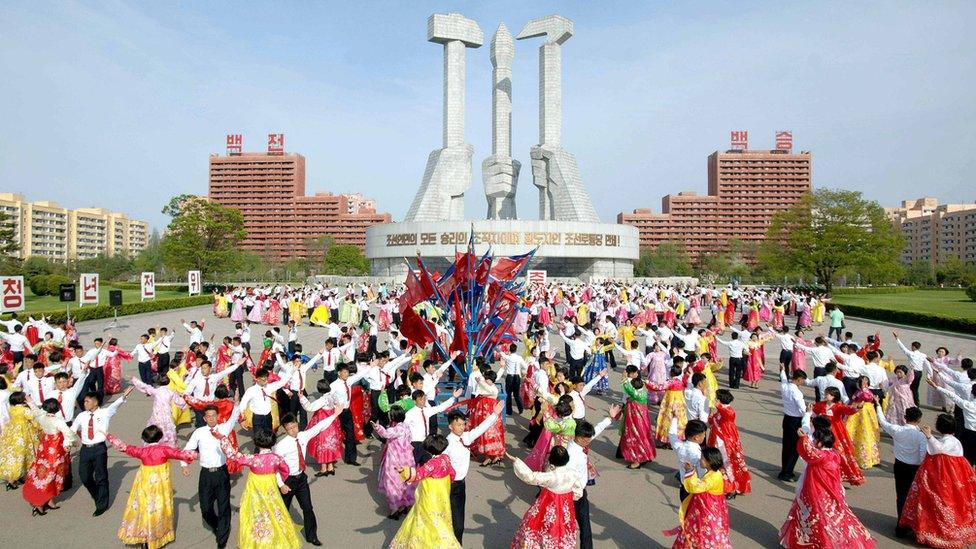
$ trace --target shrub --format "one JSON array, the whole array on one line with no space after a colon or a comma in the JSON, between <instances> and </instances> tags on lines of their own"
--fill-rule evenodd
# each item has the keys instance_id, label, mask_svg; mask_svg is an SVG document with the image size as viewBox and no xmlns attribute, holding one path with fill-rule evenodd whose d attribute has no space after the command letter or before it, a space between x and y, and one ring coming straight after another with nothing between
<instances>
[{"instance_id":1,"label":"shrub","mask_svg":"<svg viewBox=\"0 0 976 549\"><path fill-rule=\"evenodd\" d=\"M900 311L855 305L845 304L841 306L846 314L856 317L902 324L967 333L976 333L976 320L965 318L939 315L910 311Z\"/></svg>"},{"instance_id":2,"label":"shrub","mask_svg":"<svg viewBox=\"0 0 976 549\"><path fill-rule=\"evenodd\" d=\"M32 277L28 282L28 286L36 296L58 295L60 284L71 283L70 279L61 275L53 274L43 274Z\"/></svg>"},{"instance_id":3,"label":"shrub","mask_svg":"<svg viewBox=\"0 0 976 549\"><path fill-rule=\"evenodd\" d=\"M123 316L211 304L214 300L210 294L197 296L166 299L127 304L118 308L118 315ZM75 309L71 311L72 318L77 322L108 318L112 318L115 313L113 308L107 305L98 305L98 306ZM49 317L49 321L56 324L64 321L66 317L66 310L44 311L29 311L18 314L22 317L30 315L36 318L42 315ZM3 319L8 319L10 315L3 315Z\"/></svg>"},{"instance_id":4,"label":"shrub","mask_svg":"<svg viewBox=\"0 0 976 549\"><path fill-rule=\"evenodd\" d=\"M967 287L966 292L967 295L972 301L976 302L976 283L974 283Z\"/></svg>"}]
</instances>

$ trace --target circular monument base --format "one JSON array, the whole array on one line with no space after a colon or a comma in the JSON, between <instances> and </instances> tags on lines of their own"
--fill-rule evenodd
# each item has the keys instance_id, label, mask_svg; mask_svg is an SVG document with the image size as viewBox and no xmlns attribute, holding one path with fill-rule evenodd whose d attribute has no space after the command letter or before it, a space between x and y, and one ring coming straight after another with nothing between
<instances>
[{"instance_id":1,"label":"circular monument base","mask_svg":"<svg viewBox=\"0 0 976 549\"><path fill-rule=\"evenodd\" d=\"M366 230L366 257L371 263L372 276L404 276L408 268L403 259L412 261L419 251L429 269L443 272L453 260L456 251L463 252L467 247L469 235L473 229L476 254L484 254L490 247L495 257L520 255L539 248L528 268L548 271L546 276L588 279L592 277L633 278L634 264L639 257L639 230L629 225L562 221L518 220L480 220L474 221L406 222L375 225Z\"/></svg>"}]
</instances>

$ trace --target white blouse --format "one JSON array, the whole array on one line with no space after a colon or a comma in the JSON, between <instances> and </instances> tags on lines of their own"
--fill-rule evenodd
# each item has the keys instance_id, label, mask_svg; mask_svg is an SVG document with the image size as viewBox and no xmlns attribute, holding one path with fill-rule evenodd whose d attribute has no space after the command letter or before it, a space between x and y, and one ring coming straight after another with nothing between
<instances>
[{"instance_id":1,"label":"white blouse","mask_svg":"<svg viewBox=\"0 0 976 549\"><path fill-rule=\"evenodd\" d=\"M585 487L585 481L573 470L566 466L556 468L543 472L533 472L521 459L515 458L514 463L515 475L525 483L545 488L556 494L573 493L574 500L581 499Z\"/></svg>"}]
</instances>

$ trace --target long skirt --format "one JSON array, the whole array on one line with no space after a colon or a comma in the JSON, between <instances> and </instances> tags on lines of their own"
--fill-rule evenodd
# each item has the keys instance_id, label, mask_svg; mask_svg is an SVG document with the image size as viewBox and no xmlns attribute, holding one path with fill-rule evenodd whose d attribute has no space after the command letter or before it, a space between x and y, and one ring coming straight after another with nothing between
<instances>
[{"instance_id":1,"label":"long skirt","mask_svg":"<svg viewBox=\"0 0 976 549\"><path fill-rule=\"evenodd\" d=\"M148 544L151 549L161 547L175 540L174 507L170 465L169 462L157 465L141 465L133 482L123 516L122 523L118 531L118 537L123 544L130 545Z\"/></svg>"},{"instance_id":2,"label":"long skirt","mask_svg":"<svg viewBox=\"0 0 976 549\"><path fill-rule=\"evenodd\" d=\"M445 549L461 547L453 532L450 498L451 479L448 475L441 478L426 478L420 481L416 493L416 503L410 510L390 544L390 549L412 549L429 548ZM572 510L572 501L569 506Z\"/></svg>"},{"instance_id":3,"label":"long skirt","mask_svg":"<svg viewBox=\"0 0 976 549\"><path fill-rule=\"evenodd\" d=\"M238 299L234 301L231 312L230 319L234 322L240 322L246 319L245 311L244 310L243 301Z\"/></svg>"},{"instance_id":4,"label":"long skirt","mask_svg":"<svg viewBox=\"0 0 976 549\"><path fill-rule=\"evenodd\" d=\"M282 500L274 473L258 474L251 472L248 476L240 506L240 519L238 533L238 546L242 549L270 549L285 548L296 549L302 546L302 542L298 535L300 528L292 519Z\"/></svg>"},{"instance_id":5,"label":"long skirt","mask_svg":"<svg viewBox=\"0 0 976 549\"><path fill-rule=\"evenodd\" d=\"M650 425L649 412L646 405L628 400L625 409L624 420L621 427L621 435L617 453L618 457L630 463L643 463L651 461L656 457L655 445L650 432Z\"/></svg>"},{"instance_id":6,"label":"long skirt","mask_svg":"<svg viewBox=\"0 0 976 549\"><path fill-rule=\"evenodd\" d=\"M383 447L380 468L378 474L378 491L385 495L390 511L412 506L415 502L415 495L416 485L404 482L401 478L397 468L402 467L415 467L415 462L411 446L407 445L403 448L392 448L389 440Z\"/></svg>"},{"instance_id":7,"label":"long skirt","mask_svg":"<svg viewBox=\"0 0 976 549\"><path fill-rule=\"evenodd\" d=\"M667 390L656 420L655 437L657 442L663 444L669 444L669 438L668 432L670 427L671 411L676 411L679 430L683 430L687 422L687 411L682 390Z\"/></svg>"},{"instance_id":8,"label":"long skirt","mask_svg":"<svg viewBox=\"0 0 976 549\"><path fill-rule=\"evenodd\" d=\"M732 545L729 536L729 521L727 504L723 496L706 493L688 495L682 505L681 523L678 527L663 533L677 536L671 549L696 549L700 548L719 549L731 549Z\"/></svg>"},{"instance_id":9,"label":"long skirt","mask_svg":"<svg viewBox=\"0 0 976 549\"><path fill-rule=\"evenodd\" d=\"M24 499L33 507L41 507L55 498L61 493L68 465L68 452L63 448L64 436L60 431L54 434L44 434L41 439L36 458L28 471L22 494Z\"/></svg>"},{"instance_id":10,"label":"long skirt","mask_svg":"<svg viewBox=\"0 0 976 549\"><path fill-rule=\"evenodd\" d=\"M854 457L860 469L868 469L880 463L880 452L879 448L880 436L880 428L876 410L871 402L862 407L859 412L847 418L846 423L847 429L854 446Z\"/></svg>"},{"instance_id":11,"label":"long skirt","mask_svg":"<svg viewBox=\"0 0 976 549\"><path fill-rule=\"evenodd\" d=\"M511 543L511 549L573 549L577 546L578 533L572 492L557 494L543 487L533 505L526 511Z\"/></svg>"},{"instance_id":12,"label":"long skirt","mask_svg":"<svg viewBox=\"0 0 976 549\"><path fill-rule=\"evenodd\" d=\"M32 422L27 418L26 413L21 412L14 415L0 433L0 479L10 483L17 482L25 476L36 456L39 443L38 431ZM20 408L25 409L22 405Z\"/></svg>"},{"instance_id":13,"label":"long skirt","mask_svg":"<svg viewBox=\"0 0 976 549\"><path fill-rule=\"evenodd\" d=\"M945 548L961 548L976 544L976 474L964 457L936 454L926 456L919 468L907 497L899 524L914 531L919 544Z\"/></svg>"},{"instance_id":14,"label":"long skirt","mask_svg":"<svg viewBox=\"0 0 976 549\"><path fill-rule=\"evenodd\" d=\"M505 433L503 421L496 420L487 431L475 440L470 446L470 451L476 455L492 458L502 457L505 453ZM468 409L469 423L472 427L477 427L493 413L493 409L498 400L485 395L476 397Z\"/></svg>"},{"instance_id":15,"label":"long skirt","mask_svg":"<svg viewBox=\"0 0 976 549\"><path fill-rule=\"evenodd\" d=\"M335 462L341 459L343 454L343 435L339 421L334 421L330 426L310 440L307 447L307 455L320 464L326 464ZM309 429L334 413L332 409L323 408L314 413L308 424Z\"/></svg>"},{"instance_id":16,"label":"long skirt","mask_svg":"<svg viewBox=\"0 0 976 549\"><path fill-rule=\"evenodd\" d=\"M544 470L547 463L549 454L552 448L557 444L564 446L568 444L568 437L561 435L556 435L544 427L535 445L529 455L525 458L524 463L536 472L540 472Z\"/></svg>"},{"instance_id":17,"label":"long skirt","mask_svg":"<svg viewBox=\"0 0 976 549\"><path fill-rule=\"evenodd\" d=\"M589 383L593 379L599 376L604 368L605 370L607 361L603 352L597 351L592 357L584 370L583 376L585 383ZM609 377L603 377L592 387L591 392L595 394L602 394L609 390Z\"/></svg>"}]
</instances>

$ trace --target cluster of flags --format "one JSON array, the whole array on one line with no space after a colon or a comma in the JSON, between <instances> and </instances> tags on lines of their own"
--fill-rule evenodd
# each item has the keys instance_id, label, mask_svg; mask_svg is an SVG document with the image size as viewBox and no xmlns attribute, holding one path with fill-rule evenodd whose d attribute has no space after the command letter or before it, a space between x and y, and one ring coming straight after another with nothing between
<instances>
[{"instance_id":1,"label":"cluster of flags","mask_svg":"<svg viewBox=\"0 0 976 549\"><path fill-rule=\"evenodd\" d=\"M490 356L499 343L513 340L512 326L519 311L519 303L525 292L525 284L519 281L536 250L518 256L493 258L490 248L481 258L475 254L472 234L465 252L455 252L455 260L443 274L429 271L418 253L415 269L409 268L405 279L406 291L398 298L401 315L400 331L405 337L419 345L433 343L437 352L446 358L452 351L460 351L465 357L467 366L464 376L470 372L470 365L477 356ZM415 306L426 301L439 311L444 320L449 342L445 349L435 325L416 311Z\"/></svg>"}]
</instances>

